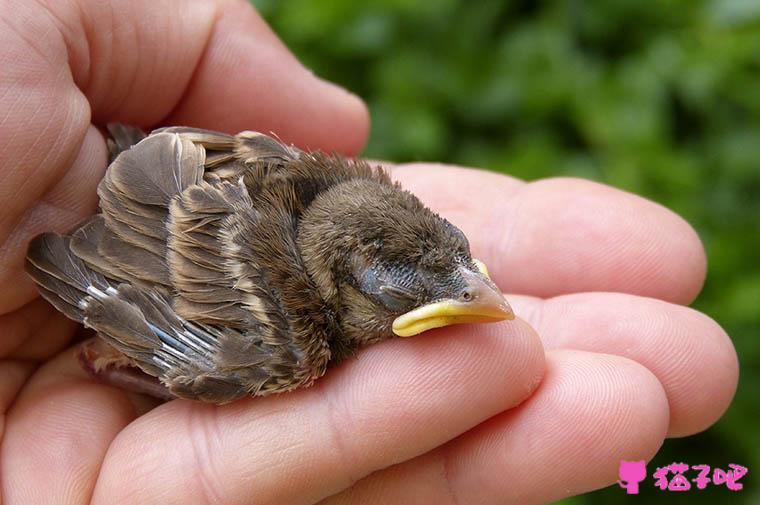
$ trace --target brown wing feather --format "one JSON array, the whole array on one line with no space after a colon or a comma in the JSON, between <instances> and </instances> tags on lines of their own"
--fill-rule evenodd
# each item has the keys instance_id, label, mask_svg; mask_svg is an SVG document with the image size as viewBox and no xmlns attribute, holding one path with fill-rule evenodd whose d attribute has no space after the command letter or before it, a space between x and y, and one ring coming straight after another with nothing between
<instances>
[{"instance_id":1,"label":"brown wing feather","mask_svg":"<svg viewBox=\"0 0 760 505\"><path fill-rule=\"evenodd\" d=\"M171 267L172 283L178 294L175 304L178 312L188 319L248 329L257 328L266 333L274 318L283 319L279 309L268 299L260 269L253 259L241 257L242 248L235 243L238 234L245 233L244 227L254 227L259 217L242 182L232 183L221 181L216 184L202 183L187 190L173 202L168 227L170 232L169 247L169 263Z\"/></svg>"},{"instance_id":2,"label":"brown wing feather","mask_svg":"<svg viewBox=\"0 0 760 505\"><path fill-rule=\"evenodd\" d=\"M102 213L92 217L77 229L72 234L69 246L72 252L86 264L91 269L110 279L121 281L128 281L131 277L124 270L108 259L99 252L99 246L106 232L105 222Z\"/></svg>"},{"instance_id":3,"label":"brown wing feather","mask_svg":"<svg viewBox=\"0 0 760 505\"><path fill-rule=\"evenodd\" d=\"M113 187L108 174L101 183L102 188L100 192L100 205L103 216L110 222L120 222L127 225L145 235L165 241L167 236L164 224L167 212L164 207L144 205L128 198Z\"/></svg>"},{"instance_id":4,"label":"brown wing feather","mask_svg":"<svg viewBox=\"0 0 760 505\"><path fill-rule=\"evenodd\" d=\"M117 265L121 271L128 275L130 281L139 282L145 282L168 286L170 284L168 267L165 258L152 253L146 248L134 245L122 239L110 229L106 229L98 248L98 253L104 257L111 263Z\"/></svg>"},{"instance_id":5,"label":"brown wing feather","mask_svg":"<svg viewBox=\"0 0 760 505\"><path fill-rule=\"evenodd\" d=\"M292 146L287 145L274 138L258 132L245 131L233 136L228 134L188 127L170 127L157 130L153 133L173 133L204 147L207 151L205 165L207 171L206 178L215 177L234 182L242 176L246 178L246 184L266 176L270 171L261 169L271 166L281 166L287 163L298 159L302 154L300 150Z\"/></svg>"},{"instance_id":6,"label":"brown wing feather","mask_svg":"<svg viewBox=\"0 0 760 505\"><path fill-rule=\"evenodd\" d=\"M89 268L86 263L72 253L70 247L70 237L63 236L53 233L44 233L34 238L29 247L25 267L27 272L40 287L42 296L72 319L82 322L83 318L80 303L87 295L87 290L91 285L101 289L106 289L109 284L105 277Z\"/></svg>"},{"instance_id":7,"label":"brown wing feather","mask_svg":"<svg viewBox=\"0 0 760 505\"><path fill-rule=\"evenodd\" d=\"M200 146L175 134L161 133L148 137L135 146L121 153L110 166L98 189L105 226L101 234L97 252L131 278L169 286L169 274L166 262L166 229L165 222L171 200L187 188L202 181L204 169L205 150Z\"/></svg>"}]
</instances>

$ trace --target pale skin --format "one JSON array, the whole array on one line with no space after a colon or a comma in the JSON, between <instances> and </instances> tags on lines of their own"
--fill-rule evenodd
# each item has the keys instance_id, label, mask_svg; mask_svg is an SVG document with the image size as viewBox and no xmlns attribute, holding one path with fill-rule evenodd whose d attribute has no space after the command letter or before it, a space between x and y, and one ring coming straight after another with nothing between
<instances>
[{"instance_id":1,"label":"pale skin","mask_svg":"<svg viewBox=\"0 0 760 505\"><path fill-rule=\"evenodd\" d=\"M106 166L105 141L94 125L114 120L140 125L181 124L234 132L245 129L270 131L304 148L358 154L370 128L366 107L355 97L314 77L300 65L254 11L243 1L78 0L50 1L0 0L0 198L2 202L0 278L0 491L5 504L218 503L379 503L542 503L614 483L619 460L651 459L667 436L684 436L704 430L721 416L734 394L739 369L731 340L714 320L685 306L698 294L706 272L705 256L698 236L684 220L657 204L607 186L576 179L550 179L529 183L488 172L430 164L393 166L393 176L469 235L474 255L484 261L519 316L514 322L450 327L375 345L332 371L311 388L284 395L244 400L220 407L184 401L156 404L89 380L76 364L72 344L77 327L40 300L21 269L27 241L40 231L69 229L97 207L95 188Z\"/></svg>"}]
</instances>

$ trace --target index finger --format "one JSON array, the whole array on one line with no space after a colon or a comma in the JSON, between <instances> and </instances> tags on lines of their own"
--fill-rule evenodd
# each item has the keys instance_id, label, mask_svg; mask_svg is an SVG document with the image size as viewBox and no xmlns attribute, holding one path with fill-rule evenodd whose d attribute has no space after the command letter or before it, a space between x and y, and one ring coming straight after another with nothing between
<instances>
[{"instance_id":1,"label":"index finger","mask_svg":"<svg viewBox=\"0 0 760 505\"><path fill-rule=\"evenodd\" d=\"M705 276L706 262L703 247L694 229L676 214L653 202L624 191L582 179L554 178L527 183L514 178L490 172L435 164L416 163L392 167L393 176L428 205L462 229L470 240L474 254L487 264L492 275L503 290L544 297L576 292L595 291L616 291L657 298L678 303L690 303L700 290Z\"/></svg>"}]
</instances>

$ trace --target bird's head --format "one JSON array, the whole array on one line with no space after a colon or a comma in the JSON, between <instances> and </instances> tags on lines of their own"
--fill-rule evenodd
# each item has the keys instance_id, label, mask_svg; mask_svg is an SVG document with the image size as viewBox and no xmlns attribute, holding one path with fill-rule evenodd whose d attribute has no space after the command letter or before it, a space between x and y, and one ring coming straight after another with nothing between
<instances>
[{"instance_id":1,"label":"bird's head","mask_svg":"<svg viewBox=\"0 0 760 505\"><path fill-rule=\"evenodd\" d=\"M299 241L307 268L319 287L322 296L338 306L343 334L360 345L395 335L405 337L412 336L430 329L460 323L491 322L515 318L512 310L499 289L489 277L485 265L471 256L468 240L458 228L425 207L414 195L395 186L373 180L353 180L338 185L317 197L304 216L299 232Z\"/></svg>"}]
</instances>

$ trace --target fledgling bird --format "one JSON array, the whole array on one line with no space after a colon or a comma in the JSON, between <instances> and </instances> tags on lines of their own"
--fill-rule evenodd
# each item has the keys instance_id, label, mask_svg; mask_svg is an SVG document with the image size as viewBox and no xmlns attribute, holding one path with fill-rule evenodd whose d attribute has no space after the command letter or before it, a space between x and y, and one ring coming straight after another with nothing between
<instances>
[{"instance_id":1,"label":"fledgling bird","mask_svg":"<svg viewBox=\"0 0 760 505\"><path fill-rule=\"evenodd\" d=\"M468 241L460 230L425 207L416 197L391 181L386 172L363 161L300 151L264 134L248 131L233 135L186 127L161 128L148 135L134 128L112 124L109 145L114 158L98 188L100 211L68 234L45 233L36 237L29 246L26 267L44 298L69 317L95 330L107 345L84 355L85 364L94 374L108 370L112 380L155 395L224 403L248 395L264 395L309 385L329 367L354 354L360 347L394 336L412 336L429 329L464 322L487 322L514 318L511 309L481 263L471 257ZM121 380L141 375L153 381Z\"/></svg>"}]
</instances>

